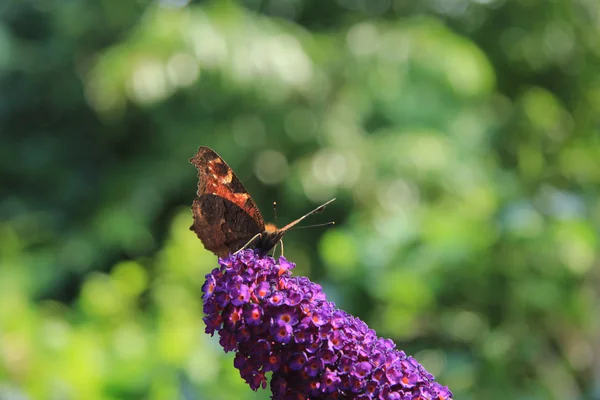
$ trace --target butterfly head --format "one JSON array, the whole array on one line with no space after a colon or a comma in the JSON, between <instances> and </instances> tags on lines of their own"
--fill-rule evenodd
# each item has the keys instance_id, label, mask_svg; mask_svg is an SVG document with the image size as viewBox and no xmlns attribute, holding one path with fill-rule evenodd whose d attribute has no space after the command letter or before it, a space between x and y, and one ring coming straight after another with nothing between
<instances>
[{"instance_id":1,"label":"butterfly head","mask_svg":"<svg viewBox=\"0 0 600 400\"><path fill-rule=\"evenodd\" d=\"M268 233L273 233L277 231L278 229L275 224L267 223L265 225L265 232Z\"/></svg>"},{"instance_id":2,"label":"butterfly head","mask_svg":"<svg viewBox=\"0 0 600 400\"><path fill-rule=\"evenodd\" d=\"M279 229L273 224L265 224L265 230L259 237L253 247L257 249L266 253L272 249L275 245L281 241L287 230Z\"/></svg>"}]
</instances>

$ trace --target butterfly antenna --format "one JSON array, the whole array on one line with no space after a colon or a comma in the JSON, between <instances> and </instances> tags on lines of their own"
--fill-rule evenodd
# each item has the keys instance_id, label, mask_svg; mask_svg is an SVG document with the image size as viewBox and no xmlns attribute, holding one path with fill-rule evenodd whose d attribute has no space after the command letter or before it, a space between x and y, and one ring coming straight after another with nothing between
<instances>
[{"instance_id":1,"label":"butterfly antenna","mask_svg":"<svg viewBox=\"0 0 600 400\"><path fill-rule=\"evenodd\" d=\"M335 222L333 221L331 222L330 222L319 224L310 225L306 226L295 227L288 229L291 230L295 230L309 228L319 227L326 226L335 225Z\"/></svg>"},{"instance_id":2,"label":"butterfly antenna","mask_svg":"<svg viewBox=\"0 0 600 400\"><path fill-rule=\"evenodd\" d=\"M322 212L325 208L325 207L337 199L334 198L330 200L323 204L306 214L292 222L280 229L283 231L285 231L291 228L306 218L313 214Z\"/></svg>"},{"instance_id":3,"label":"butterfly antenna","mask_svg":"<svg viewBox=\"0 0 600 400\"><path fill-rule=\"evenodd\" d=\"M274 219L274 223L276 227L277 225L277 204L274 200L273 205Z\"/></svg>"}]
</instances>

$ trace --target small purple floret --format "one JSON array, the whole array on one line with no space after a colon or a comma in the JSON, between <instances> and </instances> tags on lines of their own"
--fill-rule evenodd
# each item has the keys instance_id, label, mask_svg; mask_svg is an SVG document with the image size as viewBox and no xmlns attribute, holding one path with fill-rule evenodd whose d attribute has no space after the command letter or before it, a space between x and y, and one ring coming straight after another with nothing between
<instances>
[{"instance_id":1,"label":"small purple floret","mask_svg":"<svg viewBox=\"0 0 600 400\"><path fill-rule=\"evenodd\" d=\"M242 284L235 287L231 290L231 303L236 306L240 306L245 304L249 301L250 295L249 289L247 285Z\"/></svg>"},{"instance_id":2,"label":"small purple floret","mask_svg":"<svg viewBox=\"0 0 600 400\"><path fill-rule=\"evenodd\" d=\"M293 277L290 271L296 266L281 256L278 262L270 257L256 254L251 250L246 250L219 261L220 267L208 274L202 288L205 314L206 332L210 334L219 333L219 342L225 351L235 351L234 365L252 389L266 388L268 372L272 373L270 384L273 400L298 399L409 400L451 400L452 394L448 388L439 384L415 359L396 349L394 344L390 339L377 338L376 333L362 321L336 308L333 303L327 301L321 287L304 277Z\"/></svg>"}]
</instances>

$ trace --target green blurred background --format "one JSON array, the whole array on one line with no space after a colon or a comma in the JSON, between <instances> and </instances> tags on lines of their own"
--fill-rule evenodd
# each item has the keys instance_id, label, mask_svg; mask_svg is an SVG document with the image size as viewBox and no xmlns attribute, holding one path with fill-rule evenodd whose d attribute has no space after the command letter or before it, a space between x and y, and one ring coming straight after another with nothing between
<instances>
[{"instance_id":1,"label":"green blurred background","mask_svg":"<svg viewBox=\"0 0 600 400\"><path fill-rule=\"evenodd\" d=\"M296 272L322 284L330 298L414 356L460 399L600 399L600 277L598 232L600 227L600 8L598 0L255 0L220 2L89 0L1 0L0 9L0 399L267 399L267 391L252 393L214 339L203 333L200 287L216 261L189 229L197 175L188 160L200 145L211 146L231 165L270 221L273 201L278 201L279 223L292 220L333 196L339 199L311 223L336 220L337 226L288 233L285 256L298 264Z\"/></svg>"}]
</instances>

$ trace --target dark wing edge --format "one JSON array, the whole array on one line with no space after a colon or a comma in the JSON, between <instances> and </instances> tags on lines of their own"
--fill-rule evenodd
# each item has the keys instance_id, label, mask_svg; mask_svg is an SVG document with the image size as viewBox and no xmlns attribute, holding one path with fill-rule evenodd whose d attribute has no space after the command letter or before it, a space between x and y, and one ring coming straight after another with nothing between
<instances>
[{"instance_id":1,"label":"dark wing edge","mask_svg":"<svg viewBox=\"0 0 600 400\"><path fill-rule=\"evenodd\" d=\"M257 234L262 232L261 228L257 223L250 215L233 203L224 198L210 194L206 194L194 200L192 207L194 222L190 228L200 239L206 249L223 258L236 251L248 242Z\"/></svg>"}]
</instances>

